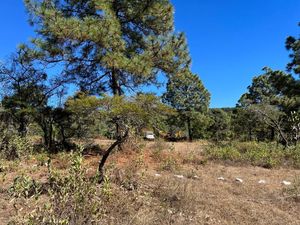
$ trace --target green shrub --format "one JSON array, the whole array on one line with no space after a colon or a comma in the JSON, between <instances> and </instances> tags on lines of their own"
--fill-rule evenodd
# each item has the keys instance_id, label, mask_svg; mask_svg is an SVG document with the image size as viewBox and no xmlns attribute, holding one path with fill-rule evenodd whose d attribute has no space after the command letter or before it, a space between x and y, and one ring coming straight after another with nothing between
<instances>
[{"instance_id":1,"label":"green shrub","mask_svg":"<svg viewBox=\"0 0 300 225\"><path fill-rule=\"evenodd\" d=\"M97 194L97 177L88 178L86 172L82 167L82 157L80 152L72 153L71 162L72 164L67 175L60 174L49 167L50 174L49 175L49 188L48 186L49 203L42 206L37 207L37 209L28 216L16 223L19 224L38 224L42 225L51 224L99 224L99 221L101 209L100 204L102 200L98 197L102 195ZM108 193L109 189L107 180L104 186L103 192Z\"/></svg>"},{"instance_id":2,"label":"green shrub","mask_svg":"<svg viewBox=\"0 0 300 225\"><path fill-rule=\"evenodd\" d=\"M291 147L287 149L286 150L285 159L289 162L287 163L294 165L292 166L298 169L300 168L300 145L296 145L296 146Z\"/></svg>"},{"instance_id":3,"label":"green shrub","mask_svg":"<svg viewBox=\"0 0 300 225\"><path fill-rule=\"evenodd\" d=\"M222 147L215 146L207 148L205 152L209 159L220 160L227 160L236 161L241 159L241 155L239 151L231 146L224 146Z\"/></svg>"},{"instance_id":4,"label":"green shrub","mask_svg":"<svg viewBox=\"0 0 300 225\"><path fill-rule=\"evenodd\" d=\"M48 163L49 157L47 153L40 153L36 155L35 156L36 161L37 159L38 165L39 166L46 166Z\"/></svg>"},{"instance_id":5,"label":"green shrub","mask_svg":"<svg viewBox=\"0 0 300 225\"><path fill-rule=\"evenodd\" d=\"M3 133L0 137L0 151L1 157L6 159L8 160L12 160L19 159L23 157L28 156L33 153L33 147L32 145L27 138L18 136L19 135L12 134L14 135L10 135L7 133Z\"/></svg>"},{"instance_id":6,"label":"green shrub","mask_svg":"<svg viewBox=\"0 0 300 225\"><path fill-rule=\"evenodd\" d=\"M282 147L272 143L244 142L232 142L232 143L214 146L208 146L205 150L205 154L208 159L213 160L222 160L250 164L255 166L259 166L267 168L271 168L276 167L283 164L284 161L287 156L287 150ZM296 154L292 154L294 158ZM295 159L292 160L295 162Z\"/></svg>"},{"instance_id":7,"label":"green shrub","mask_svg":"<svg viewBox=\"0 0 300 225\"><path fill-rule=\"evenodd\" d=\"M9 189L9 192L13 197L18 198L22 197L26 198L33 197L31 196L37 197L41 194L42 188L41 189L41 184L38 183L33 179L28 176L24 175L19 175L21 176L18 176L14 179L13 184Z\"/></svg>"}]
</instances>

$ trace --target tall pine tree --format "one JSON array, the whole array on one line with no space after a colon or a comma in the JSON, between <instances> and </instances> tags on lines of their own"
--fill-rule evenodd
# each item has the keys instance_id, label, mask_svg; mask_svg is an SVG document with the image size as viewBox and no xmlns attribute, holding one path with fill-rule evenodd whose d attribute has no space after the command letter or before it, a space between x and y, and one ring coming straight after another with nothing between
<instances>
[{"instance_id":1,"label":"tall pine tree","mask_svg":"<svg viewBox=\"0 0 300 225\"><path fill-rule=\"evenodd\" d=\"M81 90L92 92L97 94L109 91L116 95L121 95L127 90L132 90L141 85L157 83L156 77L159 71L169 75L189 65L190 61L189 55L185 50L186 46L184 34L174 34L173 17L174 10L169 0L40 0L25 0L26 6L30 15L30 22L36 29L37 37L32 40L34 46L32 52L44 62L49 63L59 63L64 65L62 75L70 78L80 86Z\"/></svg>"},{"instance_id":2,"label":"tall pine tree","mask_svg":"<svg viewBox=\"0 0 300 225\"><path fill-rule=\"evenodd\" d=\"M198 75L191 73L188 69L184 69L173 75L169 80L167 84L167 90L163 97L163 101L171 106L177 110L182 119L186 121L189 139L191 141L193 137L192 132L191 125L193 117L198 113L202 113L207 112L208 106L209 106L210 96L209 92L206 90Z\"/></svg>"}]
</instances>

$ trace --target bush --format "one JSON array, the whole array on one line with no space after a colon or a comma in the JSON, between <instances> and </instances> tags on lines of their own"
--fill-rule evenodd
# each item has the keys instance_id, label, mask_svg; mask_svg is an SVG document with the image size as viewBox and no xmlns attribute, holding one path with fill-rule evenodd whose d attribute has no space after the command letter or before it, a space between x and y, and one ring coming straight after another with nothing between
<instances>
[{"instance_id":1,"label":"bush","mask_svg":"<svg viewBox=\"0 0 300 225\"><path fill-rule=\"evenodd\" d=\"M229 160L234 161L239 160L241 159L241 155L239 151L231 146L215 146L207 148L205 152L209 159L220 160Z\"/></svg>"},{"instance_id":2,"label":"bush","mask_svg":"<svg viewBox=\"0 0 300 225\"><path fill-rule=\"evenodd\" d=\"M19 159L26 156L30 155L33 151L33 146L29 141L27 138L18 136L19 135L14 134L10 134L6 132L3 132L0 137L0 153L1 157L8 160L12 160Z\"/></svg>"},{"instance_id":3,"label":"bush","mask_svg":"<svg viewBox=\"0 0 300 225\"><path fill-rule=\"evenodd\" d=\"M294 165L292 166L298 169L300 169L300 146L298 143L298 145L291 147L286 150L285 159L287 160L289 164Z\"/></svg>"},{"instance_id":4,"label":"bush","mask_svg":"<svg viewBox=\"0 0 300 225\"><path fill-rule=\"evenodd\" d=\"M37 207L36 210L29 215L14 223L21 224L39 224L43 225L50 224L99 224L101 208L100 206L101 200L97 194L97 177L88 178L86 172L82 167L82 158L81 153L72 153L72 165L67 175L60 174L49 167L50 174L49 175L48 185L49 203ZM104 189L107 190L107 184Z\"/></svg>"},{"instance_id":5,"label":"bush","mask_svg":"<svg viewBox=\"0 0 300 225\"><path fill-rule=\"evenodd\" d=\"M250 164L255 166L259 166L267 168L272 168L283 164L285 159L287 155L287 151L281 146L278 146L272 143L243 142L232 142L232 143L214 146L208 146L205 150L205 154L208 159L215 160L222 160L243 163Z\"/></svg>"},{"instance_id":6,"label":"bush","mask_svg":"<svg viewBox=\"0 0 300 225\"><path fill-rule=\"evenodd\" d=\"M18 198L22 197L26 198L33 197L31 196L37 197L41 194L42 188L41 189L41 184L38 183L33 179L28 176L24 175L19 175L21 176L18 176L14 179L13 184L9 189L9 193L14 197Z\"/></svg>"}]
</instances>

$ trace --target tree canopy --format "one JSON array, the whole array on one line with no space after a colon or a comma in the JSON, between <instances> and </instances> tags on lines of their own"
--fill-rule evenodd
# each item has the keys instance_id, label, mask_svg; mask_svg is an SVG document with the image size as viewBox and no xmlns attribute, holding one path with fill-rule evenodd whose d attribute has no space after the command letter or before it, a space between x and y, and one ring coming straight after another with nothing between
<instances>
[{"instance_id":1,"label":"tree canopy","mask_svg":"<svg viewBox=\"0 0 300 225\"><path fill-rule=\"evenodd\" d=\"M39 58L45 63L63 63L61 75L66 76L79 85L82 90L97 94L110 91L115 95L121 95L127 90L132 90L141 85L157 83L156 76L160 72L170 75L190 64L189 54L185 49L187 48L184 34L174 32L173 15L174 10L169 0L151 0L147 1L135 0L114 1L94 0L72 1L62 0L58 1L54 0L26 0L25 3L30 15L30 22L36 29L37 37L32 40L32 55Z\"/></svg>"}]
</instances>

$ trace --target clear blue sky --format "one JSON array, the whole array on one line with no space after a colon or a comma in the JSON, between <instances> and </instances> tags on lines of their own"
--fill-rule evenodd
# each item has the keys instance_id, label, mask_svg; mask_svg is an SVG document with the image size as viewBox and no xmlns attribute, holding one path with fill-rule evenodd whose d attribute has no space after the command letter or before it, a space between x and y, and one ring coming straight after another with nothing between
<instances>
[{"instance_id":1,"label":"clear blue sky","mask_svg":"<svg viewBox=\"0 0 300 225\"><path fill-rule=\"evenodd\" d=\"M191 54L193 59L192 68L193 72L198 74L212 95L211 103L211 107L227 107L234 106L242 93L246 92L246 88L251 82L252 76L260 74L263 67L268 66L274 69L285 69L285 65L289 61L288 57L288 53L285 49L284 44L286 37L290 35L299 36L300 30L297 25L300 20L300 0L178 0L171 0L175 7L175 26L177 31L182 31L186 33ZM13 52L18 44L22 42L28 41L30 36L34 36L34 32L27 22L27 17L22 0L2 0L0 4L1 11L0 16L1 37L0 52L0 59L3 59Z\"/></svg>"}]
</instances>

